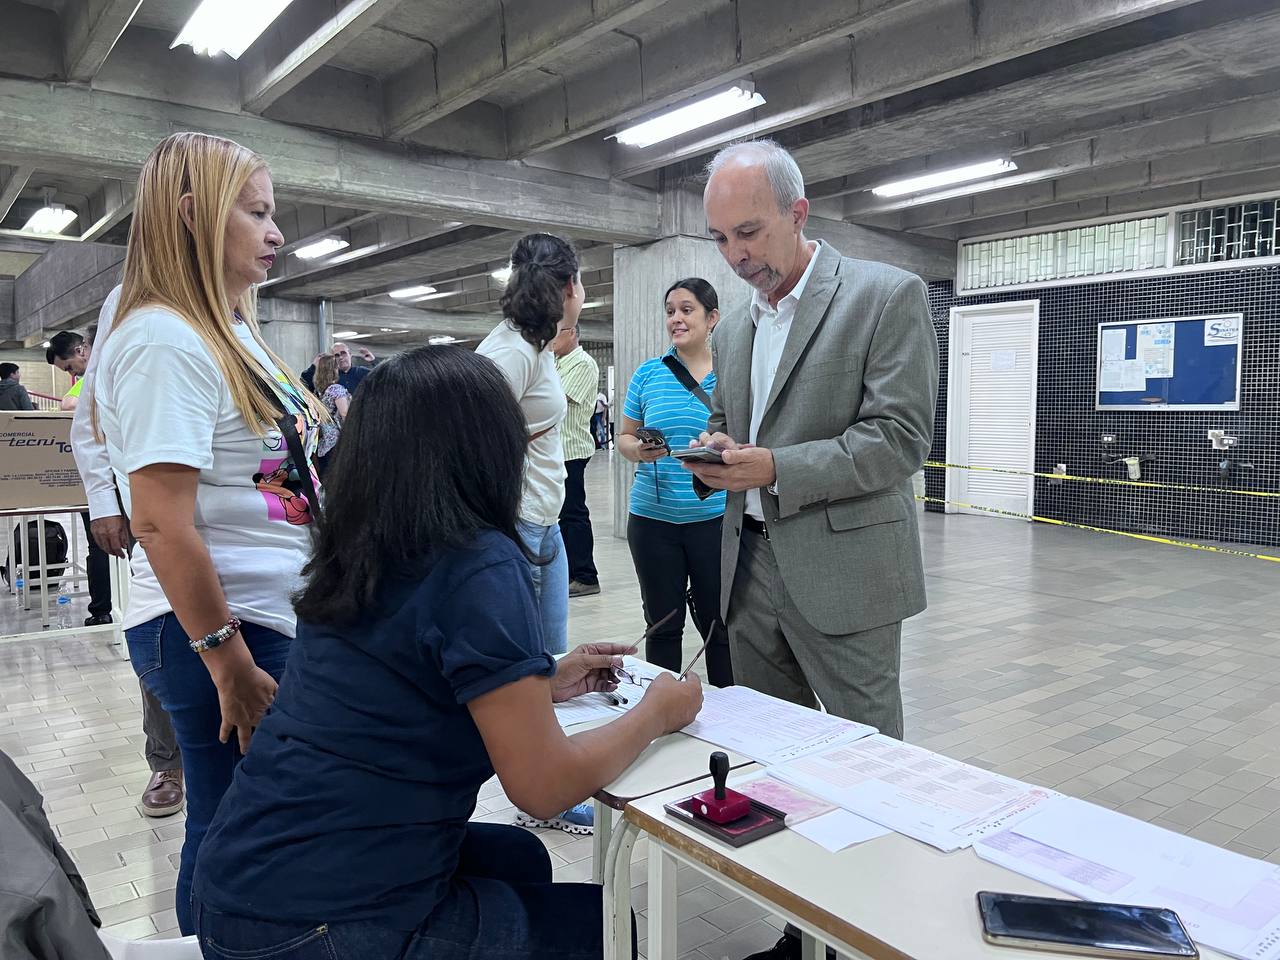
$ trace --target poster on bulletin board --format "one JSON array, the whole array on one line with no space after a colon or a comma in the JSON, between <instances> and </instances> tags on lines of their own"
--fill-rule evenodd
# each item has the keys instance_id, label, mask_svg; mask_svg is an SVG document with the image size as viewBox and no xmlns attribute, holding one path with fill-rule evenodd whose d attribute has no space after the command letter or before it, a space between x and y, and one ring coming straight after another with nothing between
<instances>
[{"instance_id":1,"label":"poster on bulletin board","mask_svg":"<svg viewBox=\"0 0 1280 960\"><path fill-rule=\"evenodd\" d=\"M1240 393L1243 314L1227 314L1103 323L1098 325L1095 410L1240 410Z\"/></svg>"}]
</instances>

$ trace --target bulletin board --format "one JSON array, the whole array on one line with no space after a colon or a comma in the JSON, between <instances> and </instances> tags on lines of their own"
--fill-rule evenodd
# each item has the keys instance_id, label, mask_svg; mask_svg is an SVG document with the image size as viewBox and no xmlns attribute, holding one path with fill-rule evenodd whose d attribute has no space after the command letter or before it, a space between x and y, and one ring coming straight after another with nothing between
<instances>
[{"instance_id":1,"label":"bulletin board","mask_svg":"<svg viewBox=\"0 0 1280 960\"><path fill-rule=\"evenodd\" d=\"M1096 373L1096 410L1239 410L1243 329L1243 314L1233 313L1189 317L1102 323L1098 325Z\"/></svg>"}]
</instances>

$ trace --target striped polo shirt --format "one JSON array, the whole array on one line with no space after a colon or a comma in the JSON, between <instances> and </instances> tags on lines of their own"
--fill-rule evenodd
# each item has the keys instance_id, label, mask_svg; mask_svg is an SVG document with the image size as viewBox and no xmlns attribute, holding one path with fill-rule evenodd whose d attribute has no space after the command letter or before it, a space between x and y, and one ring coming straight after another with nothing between
<instances>
[{"instance_id":1,"label":"striped polo shirt","mask_svg":"<svg viewBox=\"0 0 1280 960\"><path fill-rule=\"evenodd\" d=\"M643 362L634 374L627 392L623 410L625 416L663 432L671 449L686 447L706 429L710 414L705 405L687 389L663 363L660 357ZM726 494L721 490L704 500L698 498L692 487L692 474L670 456L651 464L638 463L630 497L630 512L638 516L675 523L701 522L721 516L725 509ZM715 390L716 378L713 370L700 383L709 396ZM673 347L667 355L676 356Z\"/></svg>"},{"instance_id":2,"label":"striped polo shirt","mask_svg":"<svg viewBox=\"0 0 1280 960\"><path fill-rule=\"evenodd\" d=\"M582 459L591 459L596 449L590 426L599 389L599 372L597 363L580 345L565 356L556 359L556 367L561 379L568 403L568 412L561 426L561 435L565 462Z\"/></svg>"}]
</instances>

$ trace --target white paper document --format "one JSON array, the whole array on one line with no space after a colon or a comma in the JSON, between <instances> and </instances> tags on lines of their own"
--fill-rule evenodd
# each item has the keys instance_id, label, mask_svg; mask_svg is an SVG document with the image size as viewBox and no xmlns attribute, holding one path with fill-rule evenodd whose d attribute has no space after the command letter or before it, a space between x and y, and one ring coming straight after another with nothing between
<instances>
[{"instance_id":1,"label":"white paper document","mask_svg":"<svg viewBox=\"0 0 1280 960\"><path fill-rule=\"evenodd\" d=\"M999 831L1029 815L1055 793L878 734L849 744L840 745L770 769L770 774L895 831L947 851L964 848L981 837Z\"/></svg>"},{"instance_id":2,"label":"white paper document","mask_svg":"<svg viewBox=\"0 0 1280 960\"><path fill-rule=\"evenodd\" d=\"M725 688L705 687L703 707L697 719L682 732L718 746L738 752L767 765L782 763L836 744L849 742L874 733L874 728L800 706L739 686Z\"/></svg>"},{"instance_id":3,"label":"white paper document","mask_svg":"<svg viewBox=\"0 0 1280 960\"><path fill-rule=\"evenodd\" d=\"M1138 358L1142 361L1144 376L1148 378L1168 378L1174 376L1175 338L1176 325L1171 322L1159 323L1139 324L1137 330L1137 342Z\"/></svg>"},{"instance_id":4,"label":"white paper document","mask_svg":"<svg viewBox=\"0 0 1280 960\"><path fill-rule=\"evenodd\" d=\"M1126 339L1126 331L1122 329L1103 329L1101 336L1101 358L1103 362L1112 361L1121 361L1125 359Z\"/></svg>"},{"instance_id":5,"label":"white paper document","mask_svg":"<svg viewBox=\"0 0 1280 960\"><path fill-rule=\"evenodd\" d=\"M838 852L852 845L890 834L892 830L843 809L837 809L829 813L802 822L790 828L796 832L832 852Z\"/></svg>"},{"instance_id":6,"label":"white paper document","mask_svg":"<svg viewBox=\"0 0 1280 960\"><path fill-rule=\"evenodd\" d=\"M1073 798L1059 796L1013 827L978 841L974 851L984 859L1082 898L1169 908L1177 912L1194 940L1242 960L1280 960L1280 866L1249 858Z\"/></svg>"},{"instance_id":7,"label":"white paper document","mask_svg":"<svg viewBox=\"0 0 1280 960\"><path fill-rule=\"evenodd\" d=\"M611 704L601 694L587 694L568 701L554 704L556 717L562 728L567 728L574 725L604 718L615 718L623 711Z\"/></svg>"}]
</instances>

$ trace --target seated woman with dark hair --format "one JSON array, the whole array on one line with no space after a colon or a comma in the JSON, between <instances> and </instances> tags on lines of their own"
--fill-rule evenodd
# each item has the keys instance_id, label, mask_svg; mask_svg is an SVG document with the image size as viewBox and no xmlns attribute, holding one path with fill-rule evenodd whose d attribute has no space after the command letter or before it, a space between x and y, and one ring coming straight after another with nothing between
<instances>
[{"instance_id":1,"label":"seated woman with dark hair","mask_svg":"<svg viewBox=\"0 0 1280 960\"><path fill-rule=\"evenodd\" d=\"M491 362L460 347L424 347L385 361L364 381L327 474L325 519L297 606L299 629L276 700L260 726L204 841L196 872L193 913L205 958L330 958L601 957L603 924L599 886L552 883L550 859L538 837L510 825L469 823L480 787L495 771L513 804L548 818L588 797L623 772L654 738L691 723L703 701L698 682L660 676L635 708L609 725L568 737L557 723L551 703L594 690L610 690L623 646L604 644L582 646L556 662L545 652L529 561L516 528L528 431L503 375Z\"/></svg>"}]
</instances>

